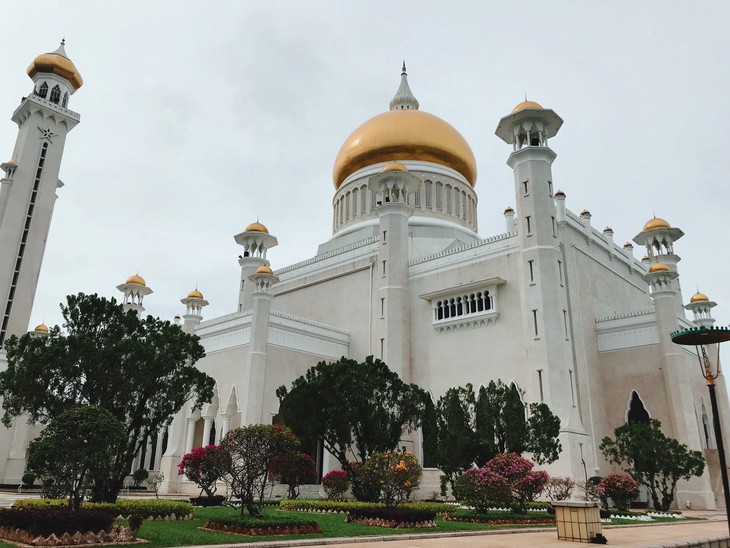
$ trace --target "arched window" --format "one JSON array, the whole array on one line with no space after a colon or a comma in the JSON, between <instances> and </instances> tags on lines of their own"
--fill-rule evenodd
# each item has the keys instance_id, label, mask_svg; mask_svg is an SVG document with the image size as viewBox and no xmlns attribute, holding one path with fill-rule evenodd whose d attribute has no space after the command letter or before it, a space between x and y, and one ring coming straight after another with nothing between
<instances>
[{"instance_id":1,"label":"arched window","mask_svg":"<svg viewBox=\"0 0 730 548\"><path fill-rule=\"evenodd\" d=\"M636 422L649 422L650 417L644 406L644 405L640 397L636 391L632 391L629 404L629 409L627 415L627 420L629 423Z\"/></svg>"},{"instance_id":2,"label":"arched window","mask_svg":"<svg viewBox=\"0 0 730 548\"><path fill-rule=\"evenodd\" d=\"M67 107L68 99L68 92L65 92L63 98L62 103L62 107L66 108Z\"/></svg>"},{"instance_id":3,"label":"arched window","mask_svg":"<svg viewBox=\"0 0 730 548\"><path fill-rule=\"evenodd\" d=\"M452 193L451 191L452 189L450 185L446 185L445 189L446 193L446 212L451 214L452 210Z\"/></svg>"},{"instance_id":4,"label":"arched window","mask_svg":"<svg viewBox=\"0 0 730 548\"><path fill-rule=\"evenodd\" d=\"M436 182L435 187L435 198L436 210L441 211L443 206L442 193L443 186L441 182Z\"/></svg>"},{"instance_id":5,"label":"arched window","mask_svg":"<svg viewBox=\"0 0 730 548\"><path fill-rule=\"evenodd\" d=\"M425 181L425 206L430 208L432 205L432 182L430 181Z\"/></svg>"},{"instance_id":6,"label":"arched window","mask_svg":"<svg viewBox=\"0 0 730 548\"><path fill-rule=\"evenodd\" d=\"M51 89L50 100L51 102L57 104L60 102L61 94L60 86L56 85Z\"/></svg>"},{"instance_id":7,"label":"arched window","mask_svg":"<svg viewBox=\"0 0 730 548\"><path fill-rule=\"evenodd\" d=\"M358 210L358 188L355 188L352 192L352 211L353 217L357 214Z\"/></svg>"},{"instance_id":8,"label":"arched window","mask_svg":"<svg viewBox=\"0 0 730 548\"><path fill-rule=\"evenodd\" d=\"M48 86L47 84L44 80L39 88L38 95L43 98L47 98L46 97L48 93Z\"/></svg>"}]
</instances>

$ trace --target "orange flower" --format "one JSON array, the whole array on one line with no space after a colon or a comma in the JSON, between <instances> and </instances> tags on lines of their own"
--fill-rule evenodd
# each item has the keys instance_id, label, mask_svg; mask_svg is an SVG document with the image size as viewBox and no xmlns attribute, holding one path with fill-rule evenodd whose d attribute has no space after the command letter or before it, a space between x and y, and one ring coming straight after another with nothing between
<instances>
[{"instance_id":1,"label":"orange flower","mask_svg":"<svg viewBox=\"0 0 730 548\"><path fill-rule=\"evenodd\" d=\"M411 487L411 485L412 485L410 481L406 481L404 485L406 486L404 487Z\"/></svg>"},{"instance_id":2,"label":"orange flower","mask_svg":"<svg viewBox=\"0 0 730 548\"><path fill-rule=\"evenodd\" d=\"M398 471L403 471L407 470L407 468L404 462L404 460L401 460L397 466L396 464L395 470Z\"/></svg>"}]
</instances>

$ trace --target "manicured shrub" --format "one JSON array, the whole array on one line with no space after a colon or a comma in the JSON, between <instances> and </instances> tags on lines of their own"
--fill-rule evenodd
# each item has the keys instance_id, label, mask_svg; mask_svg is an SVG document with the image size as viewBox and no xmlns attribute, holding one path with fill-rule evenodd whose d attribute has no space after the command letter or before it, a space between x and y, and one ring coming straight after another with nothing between
<instances>
[{"instance_id":1,"label":"manicured shrub","mask_svg":"<svg viewBox=\"0 0 730 548\"><path fill-rule=\"evenodd\" d=\"M605 476L597 486L598 492L601 497L610 497L613 501L615 506L621 510L628 510L631 500L637 497L639 493L639 485L632 477L627 474L619 473L612 473Z\"/></svg>"},{"instance_id":2,"label":"manicured shrub","mask_svg":"<svg viewBox=\"0 0 730 548\"><path fill-rule=\"evenodd\" d=\"M281 483L288 484L288 498L295 499L299 496L299 485L313 483L317 476L316 465L313 459L307 454L300 451L292 451L275 457L269 469L269 475L279 476Z\"/></svg>"},{"instance_id":3,"label":"manicured shrub","mask_svg":"<svg viewBox=\"0 0 730 548\"><path fill-rule=\"evenodd\" d=\"M367 478L367 481L378 485L380 490L380 499L387 506L395 506L409 499L413 490L419 487L422 476L422 468L412 453L407 451L388 451L374 453L368 457L359 472L363 478Z\"/></svg>"},{"instance_id":4,"label":"manicured shrub","mask_svg":"<svg viewBox=\"0 0 730 548\"><path fill-rule=\"evenodd\" d=\"M90 531L95 532L110 530L115 517L112 511L101 509L80 509L75 511L68 508L62 508L50 507L26 508L6 508L0 509L0 526L20 529L28 532L33 535L46 537L52 534L59 536L65 533L73 534L78 531L82 533Z\"/></svg>"},{"instance_id":5,"label":"manicured shrub","mask_svg":"<svg viewBox=\"0 0 730 548\"><path fill-rule=\"evenodd\" d=\"M377 525L381 526L398 527L405 526L409 527L416 526L435 526L435 522L436 512L427 510L420 510L402 506L400 507L381 507L359 508L350 510L346 521L350 522L353 521L358 522L368 520L377 520Z\"/></svg>"},{"instance_id":6,"label":"manicured shrub","mask_svg":"<svg viewBox=\"0 0 730 548\"><path fill-rule=\"evenodd\" d=\"M29 486L34 484L36 477L36 475L32 473L26 472L22 477L22 482L23 486Z\"/></svg>"},{"instance_id":7,"label":"manicured shrub","mask_svg":"<svg viewBox=\"0 0 730 548\"><path fill-rule=\"evenodd\" d=\"M221 495L214 495L212 496L207 496L191 497L189 500L192 505L198 507L207 507L222 506L226 500L226 497Z\"/></svg>"},{"instance_id":8,"label":"manicured shrub","mask_svg":"<svg viewBox=\"0 0 730 548\"><path fill-rule=\"evenodd\" d=\"M455 490L464 504L471 506L479 513L484 513L491 507L509 506L512 501L512 493L507 479L486 467L482 468L474 467L464 472L455 482Z\"/></svg>"},{"instance_id":9,"label":"manicured shrub","mask_svg":"<svg viewBox=\"0 0 730 548\"><path fill-rule=\"evenodd\" d=\"M328 499L339 499L346 493L350 486L350 481L346 472L341 470L333 470L322 477L322 485Z\"/></svg>"},{"instance_id":10,"label":"manicured shrub","mask_svg":"<svg viewBox=\"0 0 730 548\"><path fill-rule=\"evenodd\" d=\"M315 520L285 516L271 516L267 515L263 518L255 518L248 516L225 516L217 517L208 521L205 526L207 528L242 534L253 535L299 534L306 533L320 533L321 529Z\"/></svg>"},{"instance_id":11,"label":"manicured shrub","mask_svg":"<svg viewBox=\"0 0 730 548\"><path fill-rule=\"evenodd\" d=\"M514 453L501 453L487 463L484 467L505 478L509 484L517 511L526 512L526 503L533 500L542 492L550 476L544 471L533 471L534 463Z\"/></svg>"},{"instance_id":12,"label":"manicured shrub","mask_svg":"<svg viewBox=\"0 0 730 548\"><path fill-rule=\"evenodd\" d=\"M140 487L143 482L148 479L149 473L146 469L142 468L136 470L132 475L133 483L134 487Z\"/></svg>"},{"instance_id":13,"label":"manicured shrub","mask_svg":"<svg viewBox=\"0 0 730 548\"><path fill-rule=\"evenodd\" d=\"M113 503L102 503L84 502L83 509L101 509L111 511L114 516L121 515L125 517L136 514L142 515L146 518L157 518L175 515L178 519L191 517L193 510L193 506L187 502L169 500L147 499L120 499ZM68 506L67 500L57 499L22 499L13 503L13 508L43 508L54 507L59 508Z\"/></svg>"},{"instance_id":14,"label":"manicured shrub","mask_svg":"<svg viewBox=\"0 0 730 548\"><path fill-rule=\"evenodd\" d=\"M363 508L381 508L385 507L383 503L374 503L354 501L337 501L304 499L290 500L286 499L281 501L279 505L281 510L286 511L316 512L323 513L347 513L351 511ZM408 502L398 507L416 510L432 511L439 515L446 515L454 513L457 509L456 505L445 503L423 502Z\"/></svg>"}]
</instances>

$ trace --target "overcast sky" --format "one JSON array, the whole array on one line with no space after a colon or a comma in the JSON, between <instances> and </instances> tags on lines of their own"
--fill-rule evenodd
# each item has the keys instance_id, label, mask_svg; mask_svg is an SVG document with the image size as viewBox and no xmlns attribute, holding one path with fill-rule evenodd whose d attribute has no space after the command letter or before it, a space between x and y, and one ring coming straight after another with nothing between
<instances>
[{"instance_id":1,"label":"overcast sky","mask_svg":"<svg viewBox=\"0 0 730 548\"><path fill-rule=\"evenodd\" d=\"M314 256L318 244L331 237L332 164L342 142L364 121L386 109L398 86L401 61L407 62L411 88L424 109L450 122L470 143L478 162L479 232L484 238L504 231L503 209L514 204L513 174L505 162L512 149L493 134L497 124L525 95L558 113L566 121L550 145L559 156L553 166L555 186L567 193L567 207L575 212L590 209L596 229L612 226L617 244L632 239L655 213L687 234L675 245L686 302L697 287L719 303L714 315L723 326L730 319L729 248L730 182L730 78L729 45L730 2L719 2L454 2L275 2L97 2L31 2L3 1L3 30L0 34L1 87L0 160L9 160L18 131L9 117L33 84L24 71L37 54L54 50L65 35L67 52L84 78L84 85L71 99L68 106L81 114L81 123L68 136L60 176L66 185L59 191L31 323L61 323L58 304L68 293L93 292L119 297L116 286L137 271L155 292L144 301L148 312L168 319L185 311L179 300L197 285L211 304L204 311L206 319L236 310L239 270L234 235L258 217L280 241L268 255L274 269Z\"/></svg>"}]
</instances>

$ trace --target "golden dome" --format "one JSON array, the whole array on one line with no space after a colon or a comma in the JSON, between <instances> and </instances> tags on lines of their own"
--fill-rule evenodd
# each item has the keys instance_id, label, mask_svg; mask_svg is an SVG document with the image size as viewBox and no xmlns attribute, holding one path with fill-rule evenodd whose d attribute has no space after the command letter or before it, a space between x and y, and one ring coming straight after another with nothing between
<instances>
[{"instance_id":1,"label":"golden dome","mask_svg":"<svg viewBox=\"0 0 730 548\"><path fill-rule=\"evenodd\" d=\"M534 109L544 109L541 105L533 101L529 101L525 101L520 103L513 108L512 113L513 114L523 110L529 109L533 110Z\"/></svg>"},{"instance_id":2,"label":"golden dome","mask_svg":"<svg viewBox=\"0 0 730 548\"><path fill-rule=\"evenodd\" d=\"M255 273L258 274L268 274L272 276L273 272L270 267L266 266L267 265L262 265L257 269Z\"/></svg>"},{"instance_id":3,"label":"golden dome","mask_svg":"<svg viewBox=\"0 0 730 548\"><path fill-rule=\"evenodd\" d=\"M460 133L448 123L434 115L416 109L400 109L386 112L371 118L354 131L343 144L335 160L333 172L333 180L336 189L350 175L360 169L381 162L389 162L396 156L406 160L414 160L431 162L449 167L462 174L473 187L476 183L477 171L475 157L469 145Z\"/></svg>"},{"instance_id":4,"label":"golden dome","mask_svg":"<svg viewBox=\"0 0 730 548\"><path fill-rule=\"evenodd\" d=\"M396 161L392 161L385 165L381 170L381 172L393 171L404 172L408 172L408 168L404 165Z\"/></svg>"},{"instance_id":5,"label":"golden dome","mask_svg":"<svg viewBox=\"0 0 730 548\"><path fill-rule=\"evenodd\" d=\"M514 213L514 209L510 206L508 206L504 211L505 214L510 213Z\"/></svg>"},{"instance_id":6,"label":"golden dome","mask_svg":"<svg viewBox=\"0 0 730 548\"><path fill-rule=\"evenodd\" d=\"M590 211L589 211L585 209L581 211L580 214L582 216L588 215L589 216L591 215Z\"/></svg>"},{"instance_id":7,"label":"golden dome","mask_svg":"<svg viewBox=\"0 0 730 548\"><path fill-rule=\"evenodd\" d=\"M14 159L12 159L7 162L8 164L17 165L17 161Z\"/></svg>"},{"instance_id":8,"label":"golden dome","mask_svg":"<svg viewBox=\"0 0 730 548\"><path fill-rule=\"evenodd\" d=\"M195 289L191 291L190 291L187 296L189 298L204 299L203 295L199 290Z\"/></svg>"},{"instance_id":9,"label":"golden dome","mask_svg":"<svg viewBox=\"0 0 730 548\"><path fill-rule=\"evenodd\" d=\"M625 242L623 245L624 248L633 248L633 244L630 242Z\"/></svg>"},{"instance_id":10,"label":"golden dome","mask_svg":"<svg viewBox=\"0 0 730 548\"><path fill-rule=\"evenodd\" d=\"M245 230L247 232L262 232L268 234L269 234L267 227L257 221L247 226Z\"/></svg>"},{"instance_id":11,"label":"golden dome","mask_svg":"<svg viewBox=\"0 0 730 548\"><path fill-rule=\"evenodd\" d=\"M562 196L560 197L564 197L566 196L564 192L561 190L557 190L559 191L555 192L555 197Z\"/></svg>"},{"instance_id":12,"label":"golden dome","mask_svg":"<svg viewBox=\"0 0 730 548\"><path fill-rule=\"evenodd\" d=\"M74 64L65 54L64 42L56 51L49 53L45 53L37 56L27 69L27 74L32 78L38 73L52 73L69 81L74 90L78 90L83 84L83 79Z\"/></svg>"},{"instance_id":13,"label":"golden dome","mask_svg":"<svg viewBox=\"0 0 730 548\"><path fill-rule=\"evenodd\" d=\"M708 296L699 292L696 292L690 299L690 303L701 302L705 302L709 301L709 300Z\"/></svg>"},{"instance_id":14,"label":"golden dome","mask_svg":"<svg viewBox=\"0 0 730 548\"><path fill-rule=\"evenodd\" d=\"M659 272L667 272L671 269L665 264L661 263L655 263L650 266L649 271L650 273Z\"/></svg>"},{"instance_id":15,"label":"golden dome","mask_svg":"<svg viewBox=\"0 0 730 548\"><path fill-rule=\"evenodd\" d=\"M45 333L49 333L49 329L43 322L35 327L34 332Z\"/></svg>"},{"instance_id":16,"label":"golden dome","mask_svg":"<svg viewBox=\"0 0 730 548\"><path fill-rule=\"evenodd\" d=\"M613 233L613 229L611 227L607 226L608 227L605 227L603 231L604 233L609 232Z\"/></svg>"},{"instance_id":17,"label":"golden dome","mask_svg":"<svg viewBox=\"0 0 730 548\"><path fill-rule=\"evenodd\" d=\"M670 228L670 224L665 220L657 217L654 217L648 221L643 227L643 231L647 231L662 228Z\"/></svg>"},{"instance_id":18,"label":"golden dome","mask_svg":"<svg viewBox=\"0 0 730 548\"><path fill-rule=\"evenodd\" d=\"M137 275L133 275L128 278L127 279L125 283L128 284L134 284L143 286L147 286L145 281L141 276Z\"/></svg>"}]
</instances>

